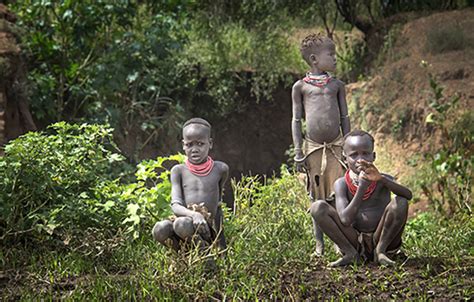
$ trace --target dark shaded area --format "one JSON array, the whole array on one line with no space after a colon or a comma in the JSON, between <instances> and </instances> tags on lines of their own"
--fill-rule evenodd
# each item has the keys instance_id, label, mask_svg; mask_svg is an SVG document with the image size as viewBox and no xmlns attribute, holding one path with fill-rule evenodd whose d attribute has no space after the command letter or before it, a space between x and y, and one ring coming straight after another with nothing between
<instances>
[{"instance_id":1,"label":"dark shaded area","mask_svg":"<svg viewBox=\"0 0 474 302\"><path fill-rule=\"evenodd\" d=\"M211 153L215 158L226 162L230 168L230 177L240 179L241 175L251 175L264 174L269 176L278 171L282 163L286 162L288 158L285 154L292 142L291 133L291 89L282 86L273 94L274 100L256 102L255 98L249 97L249 103L245 111L236 113L226 118L222 118L211 121L214 128L214 137L215 147ZM230 202L231 194L226 193L224 199Z\"/></svg>"},{"instance_id":2,"label":"dark shaded area","mask_svg":"<svg viewBox=\"0 0 474 302\"><path fill-rule=\"evenodd\" d=\"M6 6L0 3L0 146L3 146L6 142L19 136L30 130L36 130L35 124L32 118L24 91L24 84L26 80L26 71L18 44L18 38L15 33L14 24L16 20L16 16L9 11Z\"/></svg>"}]
</instances>

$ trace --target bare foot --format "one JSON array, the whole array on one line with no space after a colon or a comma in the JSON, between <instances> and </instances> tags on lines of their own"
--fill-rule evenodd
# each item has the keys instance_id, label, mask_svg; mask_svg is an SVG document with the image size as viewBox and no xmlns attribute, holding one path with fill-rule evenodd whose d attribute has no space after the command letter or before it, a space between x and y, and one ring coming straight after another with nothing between
<instances>
[{"instance_id":1,"label":"bare foot","mask_svg":"<svg viewBox=\"0 0 474 302\"><path fill-rule=\"evenodd\" d=\"M390 259L383 253L379 253L375 255L375 257L376 261L381 265L388 266L392 266L396 264L396 262Z\"/></svg>"},{"instance_id":2,"label":"bare foot","mask_svg":"<svg viewBox=\"0 0 474 302\"><path fill-rule=\"evenodd\" d=\"M324 242L322 241L317 240L316 243L316 249L314 254L316 255L314 256L320 257L324 255Z\"/></svg>"},{"instance_id":3,"label":"bare foot","mask_svg":"<svg viewBox=\"0 0 474 302\"><path fill-rule=\"evenodd\" d=\"M359 262L360 259L358 254L356 253L354 254L347 254L345 255L339 259L333 262L329 263L328 267L332 267L345 266L354 263Z\"/></svg>"},{"instance_id":4,"label":"bare foot","mask_svg":"<svg viewBox=\"0 0 474 302\"><path fill-rule=\"evenodd\" d=\"M334 243L333 248L334 246L334 251L338 254L342 256L343 255L342 250L337 246L338 245Z\"/></svg>"}]
</instances>

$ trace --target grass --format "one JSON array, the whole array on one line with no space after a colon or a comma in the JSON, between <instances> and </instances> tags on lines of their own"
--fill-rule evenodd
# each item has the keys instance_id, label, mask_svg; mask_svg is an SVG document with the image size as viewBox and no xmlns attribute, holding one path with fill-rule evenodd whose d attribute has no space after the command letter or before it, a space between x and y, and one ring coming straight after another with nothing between
<instances>
[{"instance_id":1,"label":"grass","mask_svg":"<svg viewBox=\"0 0 474 302\"><path fill-rule=\"evenodd\" d=\"M431 213L425 213L410 221L406 228L404 240L404 251L407 256L397 260L398 265L392 269L379 267L372 263L357 265L339 269L327 269L326 264L337 257L328 241L326 258L318 259L312 257L314 242L311 231L311 222L306 210L309 204L303 187L294 176L284 170L281 178L261 181L255 177L247 177L235 186L237 208L235 215L226 214L225 229L229 247L226 257L217 257L218 270L210 272L195 252L188 256L178 255L155 244L146 234L135 241L125 242L108 254L96 256L65 250L51 250L45 245L31 250L20 246L0 248L0 290L2 298L20 300L47 300L56 299L79 300L235 300L253 300L354 299L358 298L371 299L468 299L473 293L472 271L473 257L472 245L474 225L472 217L456 216L449 220L443 219Z\"/></svg>"}]
</instances>

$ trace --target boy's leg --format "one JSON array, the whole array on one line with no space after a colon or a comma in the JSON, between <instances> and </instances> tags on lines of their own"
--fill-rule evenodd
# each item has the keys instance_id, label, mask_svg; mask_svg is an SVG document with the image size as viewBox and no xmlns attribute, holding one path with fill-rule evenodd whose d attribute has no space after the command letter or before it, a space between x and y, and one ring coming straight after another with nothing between
<instances>
[{"instance_id":1,"label":"boy's leg","mask_svg":"<svg viewBox=\"0 0 474 302\"><path fill-rule=\"evenodd\" d=\"M152 230L152 233L154 240L168 247L172 247L173 249L178 250L179 246L179 240L173 230L173 223L169 220L165 220L156 223ZM171 246L169 245L169 241L171 241Z\"/></svg>"},{"instance_id":2,"label":"boy's leg","mask_svg":"<svg viewBox=\"0 0 474 302\"><path fill-rule=\"evenodd\" d=\"M316 240L316 248L315 255L319 257L323 255L324 253L324 243L323 232L319 226L318 225L315 218L312 215L313 229Z\"/></svg>"},{"instance_id":3,"label":"boy's leg","mask_svg":"<svg viewBox=\"0 0 474 302\"><path fill-rule=\"evenodd\" d=\"M179 217L177 218L176 218L173 224L173 228L175 233L183 240L187 240L193 236L195 232L192 218L190 217Z\"/></svg>"},{"instance_id":4,"label":"boy's leg","mask_svg":"<svg viewBox=\"0 0 474 302\"><path fill-rule=\"evenodd\" d=\"M206 249L209 245L209 242L202 236L209 234L209 230L208 225L202 226L200 230L196 230L194 226L193 221L191 217L179 217L174 221L173 226L174 232L182 239L186 242L193 242L194 245L198 246L202 250Z\"/></svg>"},{"instance_id":5,"label":"boy's leg","mask_svg":"<svg viewBox=\"0 0 474 302\"><path fill-rule=\"evenodd\" d=\"M351 227L347 227L342 224L336 210L325 201L323 200L317 200L312 204L310 209L312 217L318 221L318 224L322 231L333 241L337 244L343 254L341 258L336 261L329 264L331 266L341 266L349 264L359 260L359 256L357 251L358 243L358 236L356 230Z\"/></svg>"},{"instance_id":6,"label":"boy's leg","mask_svg":"<svg viewBox=\"0 0 474 302\"><path fill-rule=\"evenodd\" d=\"M396 196L387 206L380 222L374 234L374 244L376 245L374 257L376 261L383 265L392 265L396 263L387 257L386 252L400 247L403 230L407 220L408 214L408 200L402 197Z\"/></svg>"}]
</instances>

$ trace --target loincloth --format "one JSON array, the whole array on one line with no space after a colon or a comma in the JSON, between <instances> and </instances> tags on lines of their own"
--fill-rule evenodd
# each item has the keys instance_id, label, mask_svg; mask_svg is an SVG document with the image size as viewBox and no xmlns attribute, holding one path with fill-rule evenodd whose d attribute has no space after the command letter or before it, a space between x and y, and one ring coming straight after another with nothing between
<instances>
[{"instance_id":1,"label":"loincloth","mask_svg":"<svg viewBox=\"0 0 474 302\"><path fill-rule=\"evenodd\" d=\"M356 230L356 231L358 235L358 251L362 258L366 260L373 260L374 258L374 251L376 244L375 246L374 237L374 232L360 232ZM394 255L397 253L401 246L401 242L397 247L390 250L386 251L387 256Z\"/></svg>"},{"instance_id":2,"label":"loincloth","mask_svg":"<svg viewBox=\"0 0 474 302\"><path fill-rule=\"evenodd\" d=\"M342 159L342 150L343 138L340 134L333 142L321 144L306 138L304 141L303 150L305 157L301 160L305 162L307 177L307 189L313 201L318 199L327 200L332 200L334 197L334 182L339 178L344 175L344 171L346 170L346 166Z\"/></svg>"}]
</instances>

